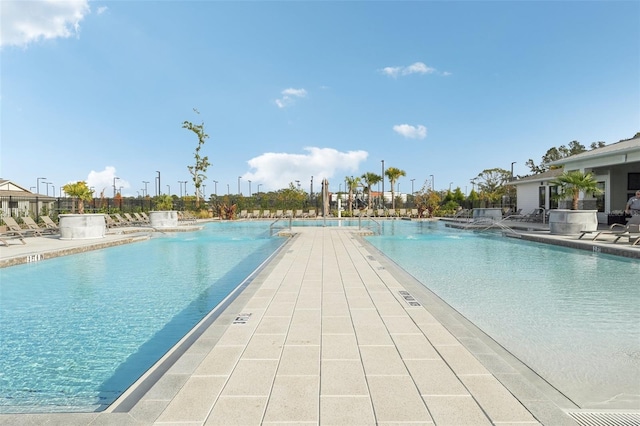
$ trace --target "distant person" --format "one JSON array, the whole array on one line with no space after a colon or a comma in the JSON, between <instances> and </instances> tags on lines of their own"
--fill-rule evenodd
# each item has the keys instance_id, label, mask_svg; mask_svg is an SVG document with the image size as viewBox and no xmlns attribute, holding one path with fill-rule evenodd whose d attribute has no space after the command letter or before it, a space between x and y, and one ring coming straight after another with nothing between
<instances>
[{"instance_id":1,"label":"distant person","mask_svg":"<svg viewBox=\"0 0 640 426\"><path fill-rule=\"evenodd\" d=\"M634 197L631 197L628 201L625 208L625 212L632 215L640 215L640 190L637 190Z\"/></svg>"}]
</instances>

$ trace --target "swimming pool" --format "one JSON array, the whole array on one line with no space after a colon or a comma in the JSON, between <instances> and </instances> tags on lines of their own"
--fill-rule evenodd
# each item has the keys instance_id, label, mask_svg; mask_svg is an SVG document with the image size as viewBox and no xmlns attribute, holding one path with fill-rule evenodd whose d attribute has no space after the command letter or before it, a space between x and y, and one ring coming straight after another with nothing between
<instances>
[{"instance_id":1,"label":"swimming pool","mask_svg":"<svg viewBox=\"0 0 640 426\"><path fill-rule=\"evenodd\" d=\"M168 234L152 238L148 241L2 269L0 288L0 412L98 411L109 405L280 246L286 240L271 237L264 223L210 223L200 232Z\"/></svg>"},{"instance_id":2,"label":"swimming pool","mask_svg":"<svg viewBox=\"0 0 640 426\"><path fill-rule=\"evenodd\" d=\"M0 291L0 412L93 411L103 409L127 388L252 271L286 240L269 236L269 222L210 223L203 231L156 236L149 241L3 269ZM449 229L438 223L407 221L382 221L383 235L366 238L373 244L582 407L611 408L637 407L640 391L640 313L640 289L637 284L640 267L637 261L510 239L491 234Z\"/></svg>"},{"instance_id":3,"label":"swimming pool","mask_svg":"<svg viewBox=\"0 0 640 426\"><path fill-rule=\"evenodd\" d=\"M582 408L638 408L640 403L640 261L506 238L494 233L478 233L447 228L441 223L427 222L383 221L384 235L367 237L368 241L384 253L566 395Z\"/></svg>"}]
</instances>

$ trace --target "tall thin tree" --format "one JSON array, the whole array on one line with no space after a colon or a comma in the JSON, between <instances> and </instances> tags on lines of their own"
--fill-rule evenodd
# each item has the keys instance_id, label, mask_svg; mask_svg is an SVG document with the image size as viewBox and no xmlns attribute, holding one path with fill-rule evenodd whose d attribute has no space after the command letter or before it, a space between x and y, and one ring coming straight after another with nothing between
<instances>
[{"instance_id":1,"label":"tall thin tree","mask_svg":"<svg viewBox=\"0 0 640 426\"><path fill-rule=\"evenodd\" d=\"M201 156L201 150L209 136L204 129L204 121L199 124L194 124L189 121L184 121L182 127L195 133L198 138L198 144L195 150L194 156L195 160L195 166L187 166L187 167L192 177L196 191L196 208L199 208L200 204L200 188L207 175L203 175L211 164L208 159L208 156ZM194 108L194 113L199 114L198 110Z\"/></svg>"}]
</instances>

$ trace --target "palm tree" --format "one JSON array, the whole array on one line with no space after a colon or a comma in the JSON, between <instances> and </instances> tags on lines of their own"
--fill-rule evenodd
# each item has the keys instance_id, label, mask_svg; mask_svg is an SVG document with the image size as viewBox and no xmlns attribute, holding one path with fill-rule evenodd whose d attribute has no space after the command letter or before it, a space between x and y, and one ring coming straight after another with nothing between
<instances>
[{"instance_id":1,"label":"palm tree","mask_svg":"<svg viewBox=\"0 0 640 426\"><path fill-rule=\"evenodd\" d=\"M345 177L345 180L348 188L349 194L349 211L352 212L353 210L353 205L352 201L353 191L356 190L360 183L361 178L359 177L355 177L355 179L352 175L352 177Z\"/></svg>"},{"instance_id":2,"label":"palm tree","mask_svg":"<svg viewBox=\"0 0 640 426\"><path fill-rule=\"evenodd\" d=\"M395 210L395 200L394 191L395 183L400 176L406 176L406 172L394 167L390 167L385 170L385 174L389 180L391 185L392 203L392 209Z\"/></svg>"},{"instance_id":3,"label":"palm tree","mask_svg":"<svg viewBox=\"0 0 640 426\"><path fill-rule=\"evenodd\" d=\"M79 214L84 214L84 201L90 201L93 196L93 192L87 185L85 181L79 181L75 183L70 183L63 186L63 191L70 196L78 199L77 209ZM75 199L74 202L75 205Z\"/></svg>"},{"instance_id":4,"label":"palm tree","mask_svg":"<svg viewBox=\"0 0 640 426\"><path fill-rule=\"evenodd\" d=\"M593 193L601 193L602 191L598 186L598 182L593 177L591 173L585 173L581 171L565 171L564 173L552 181L551 184L558 186L558 196L562 198L572 198L572 210L578 210L579 196L580 192Z\"/></svg>"},{"instance_id":5,"label":"palm tree","mask_svg":"<svg viewBox=\"0 0 640 426\"><path fill-rule=\"evenodd\" d=\"M371 198L371 188L382 180L381 176L371 172L367 172L361 176L361 178L364 183L367 187L368 197L368 207L372 209Z\"/></svg>"}]
</instances>

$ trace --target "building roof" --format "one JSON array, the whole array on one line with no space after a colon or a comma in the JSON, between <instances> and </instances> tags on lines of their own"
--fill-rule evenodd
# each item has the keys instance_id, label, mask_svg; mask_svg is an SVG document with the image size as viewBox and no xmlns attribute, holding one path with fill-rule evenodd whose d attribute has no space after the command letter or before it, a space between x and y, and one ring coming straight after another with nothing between
<instances>
[{"instance_id":1,"label":"building roof","mask_svg":"<svg viewBox=\"0 0 640 426\"><path fill-rule=\"evenodd\" d=\"M626 155L633 153L639 155L640 155L640 137L625 140L574 155L551 162L548 164L555 166L559 166L575 162L599 159L603 157L622 158Z\"/></svg>"},{"instance_id":2,"label":"building roof","mask_svg":"<svg viewBox=\"0 0 640 426\"><path fill-rule=\"evenodd\" d=\"M42 200L55 200L55 197L51 197L47 195L39 194L35 194L23 187L9 180L5 179L0 179L0 196L6 197L13 196L26 197L33 198L37 197Z\"/></svg>"},{"instance_id":3,"label":"building roof","mask_svg":"<svg viewBox=\"0 0 640 426\"><path fill-rule=\"evenodd\" d=\"M508 183L512 185L517 185L521 183L528 183L541 181L550 180L555 178L563 173L563 168L556 168L558 169L553 169L540 173L524 177L514 181Z\"/></svg>"}]
</instances>

